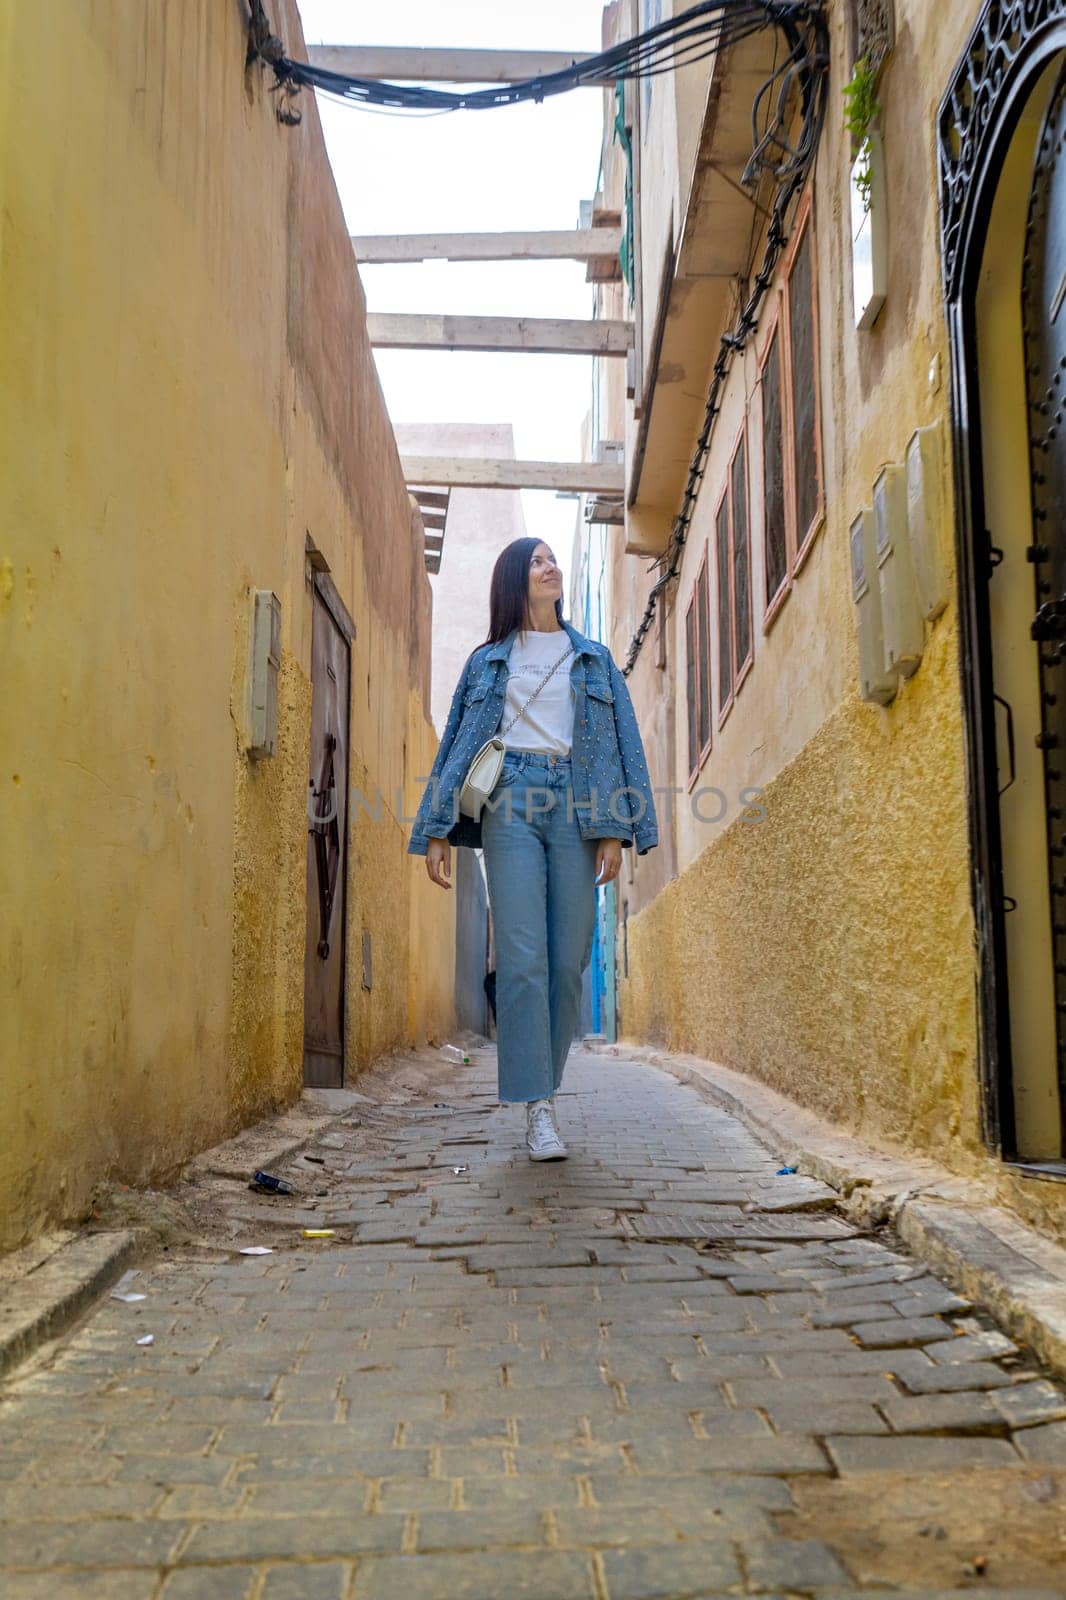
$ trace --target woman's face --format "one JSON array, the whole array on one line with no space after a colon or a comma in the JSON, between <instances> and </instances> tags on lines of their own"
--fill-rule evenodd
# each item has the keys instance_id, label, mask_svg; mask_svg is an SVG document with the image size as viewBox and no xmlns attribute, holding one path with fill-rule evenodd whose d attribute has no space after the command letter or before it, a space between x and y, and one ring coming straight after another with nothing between
<instances>
[{"instance_id":1,"label":"woman's face","mask_svg":"<svg viewBox=\"0 0 1066 1600\"><path fill-rule=\"evenodd\" d=\"M529 570L528 595L530 600L550 599L553 601L562 595L563 580L561 571L555 562L550 547L542 542L537 545L532 554Z\"/></svg>"}]
</instances>

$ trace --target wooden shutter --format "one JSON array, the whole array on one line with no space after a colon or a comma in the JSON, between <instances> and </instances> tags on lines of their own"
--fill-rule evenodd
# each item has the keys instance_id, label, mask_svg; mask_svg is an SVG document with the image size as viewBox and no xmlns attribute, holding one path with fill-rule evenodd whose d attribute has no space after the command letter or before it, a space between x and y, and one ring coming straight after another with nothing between
<instances>
[{"instance_id":1,"label":"wooden shutter","mask_svg":"<svg viewBox=\"0 0 1066 1600\"><path fill-rule=\"evenodd\" d=\"M705 557L697 581L697 638L699 695L698 708L699 755L703 753L711 738L711 633L709 621L709 575L707 561Z\"/></svg>"},{"instance_id":2,"label":"wooden shutter","mask_svg":"<svg viewBox=\"0 0 1066 1600\"><path fill-rule=\"evenodd\" d=\"M788 306L792 418L792 457L795 498L797 552L803 547L819 516L821 503L820 458L817 419L817 388L812 233L809 224L804 229L793 260L788 287Z\"/></svg>"},{"instance_id":3,"label":"wooden shutter","mask_svg":"<svg viewBox=\"0 0 1066 1600\"><path fill-rule=\"evenodd\" d=\"M779 329L775 328L762 370L761 387L762 410L763 488L766 591L763 602L768 609L779 593L788 576L788 547L786 525L781 357Z\"/></svg>"},{"instance_id":4,"label":"wooden shutter","mask_svg":"<svg viewBox=\"0 0 1066 1600\"><path fill-rule=\"evenodd\" d=\"M699 746L697 723L697 699L696 606L695 595L686 610L686 686L688 741L688 770L691 775L697 769Z\"/></svg>"},{"instance_id":5,"label":"wooden shutter","mask_svg":"<svg viewBox=\"0 0 1066 1600\"><path fill-rule=\"evenodd\" d=\"M731 470L730 495L732 507L733 581L735 653L736 673L738 677L748 663L752 652L750 557L748 529L748 512L746 438L743 431L733 459Z\"/></svg>"},{"instance_id":6,"label":"wooden shutter","mask_svg":"<svg viewBox=\"0 0 1066 1600\"><path fill-rule=\"evenodd\" d=\"M717 513L715 533L716 551L717 601L719 684L719 713L723 712L731 700L733 689L733 654L732 647L729 512L729 496L727 491L723 496Z\"/></svg>"}]
</instances>

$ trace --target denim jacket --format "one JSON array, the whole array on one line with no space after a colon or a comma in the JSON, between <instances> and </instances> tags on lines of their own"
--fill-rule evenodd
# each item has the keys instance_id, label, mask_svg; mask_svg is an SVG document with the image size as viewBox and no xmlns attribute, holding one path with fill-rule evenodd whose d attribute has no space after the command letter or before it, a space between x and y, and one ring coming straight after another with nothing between
<instances>
[{"instance_id":1,"label":"denim jacket","mask_svg":"<svg viewBox=\"0 0 1066 1600\"><path fill-rule=\"evenodd\" d=\"M570 760L575 812L583 839L618 838L642 856L658 844L657 820L641 737L626 682L606 646L583 636L566 621L562 624L575 649L569 676L576 695ZM518 632L513 631L505 640L477 648L466 662L455 693L433 766L418 808L407 849L410 854L426 855L430 837L446 838L450 844L481 848L481 822L459 812L459 794L473 755L499 730L504 711L509 654Z\"/></svg>"}]
</instances>

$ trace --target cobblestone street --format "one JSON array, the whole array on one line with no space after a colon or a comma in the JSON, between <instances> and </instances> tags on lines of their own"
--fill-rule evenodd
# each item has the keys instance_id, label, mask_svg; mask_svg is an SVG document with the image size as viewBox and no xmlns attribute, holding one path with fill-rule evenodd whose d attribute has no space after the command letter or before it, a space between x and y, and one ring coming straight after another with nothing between
<instances>
[{"instance_id":1,"label":"cobblestone street","mask_svg":"<svg viewBox=\"0 0 1066 1600\"><path fill-rule=\"evenodd\" d=\"M559 1108L570 1160L533 1166L525 1158L521 1109L496 1105L494 1051L479 1051L471 1068L443 1068L432 1098L362 1102L285 1169L298 1197L261 1197L231 1183L224 1237L143 1261L136 1304L106 1297L72 1334L6 1384L0 1411L3 1590L6 1600L95 1596L116 1600L642 1600L736 1594L938 1593L973 1588L987 1595L1054 1595L1066 1588L1066 1398L1024 1355L884 1235L863 1235L835 1214L829 1188L789 1173L735 1121L661 1071L574 1048ZM307 1227L334 1229L331 1239L304 1239Z\"/></svg>"}]
</instances>

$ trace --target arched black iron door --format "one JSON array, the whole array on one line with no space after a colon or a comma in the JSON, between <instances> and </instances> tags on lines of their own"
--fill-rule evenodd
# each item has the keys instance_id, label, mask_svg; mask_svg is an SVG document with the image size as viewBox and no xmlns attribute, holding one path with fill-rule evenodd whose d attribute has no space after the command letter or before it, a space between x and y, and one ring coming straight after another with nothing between
<instances>
[{"instance_id":1,"label":"arched black iron door","mask_svg":"<svg viewBox=\"0 0 1066 1600\"><path fill-rule=\"evenodd\" d=\"M1036 572L1036 613L1030 630L1039 652L1042 726L1038 741L1043 749L1053 936L1060 1111L1066 1123L1066 666L1066 326L1066 64L1054 89L1037 143L1023 263L1022 304L1027 387L1034 543L1028 551Z\"/></svg>"}]
</instances>

